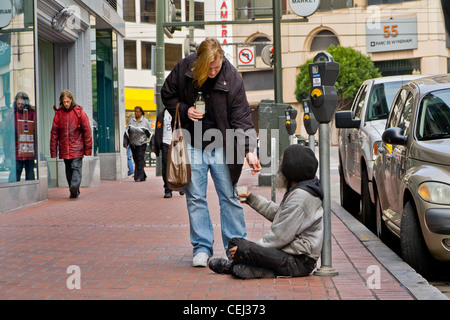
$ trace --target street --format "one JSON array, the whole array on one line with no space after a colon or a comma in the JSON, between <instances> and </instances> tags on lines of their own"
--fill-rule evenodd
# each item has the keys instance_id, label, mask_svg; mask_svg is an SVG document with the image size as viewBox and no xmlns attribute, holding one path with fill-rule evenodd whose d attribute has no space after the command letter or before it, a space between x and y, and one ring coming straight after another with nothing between
<instances>
[{"instance_id":1,"label":"street","mask_svg":"<svg viewBox=\"0 0 450 320\"><path fill-rule=\"evenodd\" d=\"M338 168L339 163L338 156L338 147L331 147L330 152L330 180L331 200L336 202L340 205L340 188ZM445 277L443 275L442 279L430 281L430 283L450 298L450 280L449 276ZM391 245L390 249L400 256L398 248ZM320 157L317 146L315 151L318 158ZM359 216L355 218L360 218Z\"/></svg>"}]
</instances>

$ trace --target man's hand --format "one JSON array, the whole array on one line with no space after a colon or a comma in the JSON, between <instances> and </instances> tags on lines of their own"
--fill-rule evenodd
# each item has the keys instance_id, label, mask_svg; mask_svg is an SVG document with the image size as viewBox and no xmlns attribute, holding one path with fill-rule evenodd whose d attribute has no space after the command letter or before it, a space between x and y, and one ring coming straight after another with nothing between
<instances>
[{"instance_id":1,"label":"man's hand","mask_svg":"<svg viewBox=\"0 0 450 320\"><path fill-rule=\"evenodd\" d=\"M230 255L232 256L233 259L234 257L234 256L238 247L237 246L233 246L235 247L229 248Z\"/></svg>"},{"instance_id":2,"label":"man's hand","mask_svg":"<svg viewBox=\"0 0 450 320\"><path fill-rule=\"evenodd\" d=\"M201 120L204 116L204 114L196 109L194 106L193 106L188 109L187 115L190 120L195 121Z\"/></svg>"},{"instance_id":3,"label":"man's hand","mask_svg":"<svg viewBox=\"0 0 450 320\"><path fill-rule=\"evenodd\" d=\"M258 158L255 153L252 153L250 152L246 154L246 159L249 165L252 169L252 173L253 175L257 173L261 170L260 160Z\"/></svg>"}]
</instances>

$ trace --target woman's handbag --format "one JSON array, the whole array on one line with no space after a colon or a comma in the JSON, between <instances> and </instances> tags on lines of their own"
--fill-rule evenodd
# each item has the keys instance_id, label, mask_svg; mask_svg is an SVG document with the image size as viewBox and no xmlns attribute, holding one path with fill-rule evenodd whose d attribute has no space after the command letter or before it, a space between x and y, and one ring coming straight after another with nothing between
<instances>
[{"instance_id":1,"label":"woman's handbag","mask_svg":"<svg viewBox=\"0 0 450 320\"><path fill-rule=\"evenodd\" d=\"M174 128L172 136L172 141L169 149L166 172L167 182L169 188L174 191L183 191L187 186L190 181L191 175L191 171L189 159L189 155L187 149L187 145L182 132L179 110L179 104L177 104L174 124Z\"/></svg>"}]
</instances>

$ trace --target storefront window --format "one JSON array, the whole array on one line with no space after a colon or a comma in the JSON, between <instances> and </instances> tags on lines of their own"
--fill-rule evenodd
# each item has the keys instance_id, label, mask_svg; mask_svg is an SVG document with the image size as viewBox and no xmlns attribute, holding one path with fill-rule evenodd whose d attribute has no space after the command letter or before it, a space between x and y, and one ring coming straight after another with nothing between
<instances>
[{"instance_id":1,"label":"storefront window","mask_svg":"<svg viewBox=\"0 0 450 320\"><path fill-rule=\"evenodd\" d=\"M38 155L37 150L35 85L34 22L34 0L18 0L2 2L2 16L0 20L0 183L14 182L38 179L37 164Z\"/></svg>"}]
</instances>

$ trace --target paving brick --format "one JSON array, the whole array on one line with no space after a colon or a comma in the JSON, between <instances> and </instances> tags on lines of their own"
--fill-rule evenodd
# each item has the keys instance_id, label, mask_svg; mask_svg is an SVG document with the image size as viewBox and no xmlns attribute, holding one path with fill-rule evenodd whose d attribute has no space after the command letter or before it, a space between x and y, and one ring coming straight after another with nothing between
<instances>
[{"instance_id":1,"label":"paving brick","mask_svg":"<svg viewBox=\"0 0 450 320\"><path fill-rule=\"evenodd\" d=\"M367 300L389 299L410 300L415 299L373 256L336 216L332 215L332 256L333 266L340 274L334 277L320 277L312 275L302 278L287 278L242 280L226 275L219 275L206 268L192 268L192 248L189 242L189 221L184 197L175 192L171 199L163 199L162 177L156 177L154 168L147 168L148 181L136 184L131 178L121 181L102 181L100 185L92 188L82 188L80 198L69 201L66 188L56 188L49 190L49 200L0 215L0 299L71 300L99 300L118 299L142 300L233 300L237 299L256 300ZM225 257L220 232L219 204L211 179L207 196L213 222L215 236L214 257ZM250 208L244 205L249 240L255 241L270 228L270 223ZM258 187L257 178L245 170L239 184L248 184L250 191L271 198L271 187ZM72 264L80 267L81 289L68 289L65 284L70 275L66 268ZM379 265L382 280L380 289L369 289L366 283L370 275L366 269L372 265ZM282 199L282 192L277 192L277 199Z\"/></svg>"}]
</instances>

